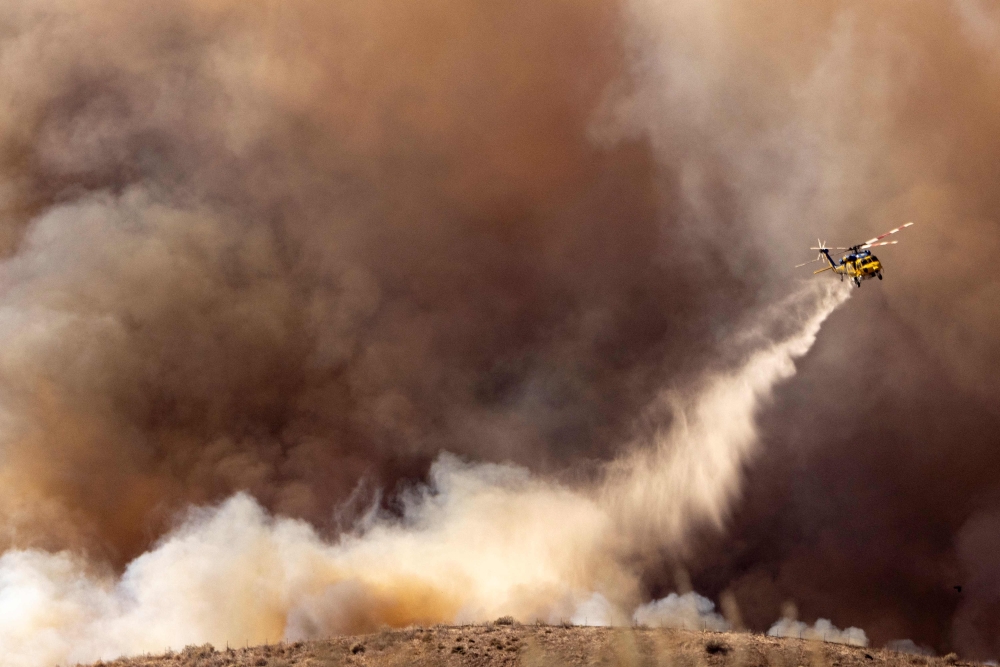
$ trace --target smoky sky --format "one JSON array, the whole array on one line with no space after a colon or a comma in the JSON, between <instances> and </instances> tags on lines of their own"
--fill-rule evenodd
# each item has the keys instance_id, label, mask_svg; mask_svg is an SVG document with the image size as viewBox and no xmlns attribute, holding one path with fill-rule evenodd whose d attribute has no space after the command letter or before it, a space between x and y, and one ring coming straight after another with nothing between
<instances>
[{"instance_id":1,"label":"smoky sky","mask_svg":"<svg viewBox=\"0 0 1000 667\"><path fill-rule=\"evenodd\" d=\"M989 551L996 520L998 297L993 269L1000 161L1000 16L976 0L920 4L812 3L508 2L178 2L156 7L122 1L38 3L22 0L0 10L0 199L4 263L0 278L3 547L74 548L113 568L148 549L183 508L247 491L276 513L303 518L334 535L346 513L419 482L442 450L478 461L511 461L545 474L575 476L614 456L657 391L739 354L723 346L741 324L791 290L817 236L836 246L855 243L912 219L917 224L881 253L886 280L866 283L827 323L814 349L761 415L764 452L747 466L744 493L723 533L706 530L684 564L699 592L733 591L748 625L763 630L791 599L804 617L863 627L875 643L903 638L976 657L996 657L997 560ZM675 562L644 573L654 595L675 586Z\"/></svg>"},{"instance_id":2,"label":"smoky sky","mask_svg":"<svg viewBox=\"0 0 1000 667\"><path fill-rule=\"evenodd\" d=\"M709 540L701 559L693 558L695 587L715 592L731 588L757 628L778 614L783 600L793 599L804 617L830 616L836 624L863 626L875 645L904 635L942 651L955 649L983 659L995 654L995 558L987 555L983 534L996 500L995 282L980 255L995 244L996 127L988 120L996 114L996 15L979 3L951 3L906 10L830 4L829 22L812 23L826 11L781 14L780 29L753 12L766 26L744 38L763 43L763 51L791 48L778 42L792 34L811 34L825 62L811 70L806 85L833 106L819 113L820 127L829 138L819 160L834 158L832 204L821 186L814 191L816 206L833 206L830 226L802 220L780 234L807 241L818 236L842 246L896 226L882 215L919 222L879 254L886 266L886 278L875 290L863 289L827 323L812 354L800 364L799 375L780 389L774 406L762 415L764 454L748 471L745 502L737 507L729 534ZM782 100L795 108L802 89ZM778 58L779 67L801 66ZM783 256L788 246L774 239Z\"/></svg>"}]
</instances>

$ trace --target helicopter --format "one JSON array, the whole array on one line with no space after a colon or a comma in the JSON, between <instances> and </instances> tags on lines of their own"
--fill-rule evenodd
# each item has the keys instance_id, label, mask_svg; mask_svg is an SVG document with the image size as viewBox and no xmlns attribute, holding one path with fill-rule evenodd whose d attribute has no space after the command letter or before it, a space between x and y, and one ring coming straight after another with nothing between
<instances>
[{"instance_id":1,"label":"helicopter","mask_svg":"<svg viewBox=\"0 0 1000 667\"><path fill-rule=\"evenodd\" d=\"M914 222L909 222L903 225L862 243L849 247L827 248L824 242L818 240L818 247L809 248L820 252L816 259L797 265L796 269L814 262L825 260L830 265L814 272L814 275L826 271L832 270L841 276L841 281L846 277L853 281L857 287L861 286L862 281L874 278L883 279L883 266L876 256L871 253L870 248L898 244L898 240L879 242L884 238L912 226ZM849 251L838 261L834 261L830 254L830 250Z\"/></svg>"}]
</instances>

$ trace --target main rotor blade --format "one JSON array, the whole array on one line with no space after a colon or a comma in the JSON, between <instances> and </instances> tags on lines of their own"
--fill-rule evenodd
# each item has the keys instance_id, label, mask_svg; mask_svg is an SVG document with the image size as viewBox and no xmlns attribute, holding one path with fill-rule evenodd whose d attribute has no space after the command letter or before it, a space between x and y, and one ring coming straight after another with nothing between
<instances>
[{"instance_id":1,"label":"main rotor blade","mask_svg":"<svg viewBox=\"0 0 1000 667\"><path fill-rule=\"evenodd\" d=\"M870 239L864 243L865 246L869 246L879 240L913 225L913 222L909 222L903 225L871 239Z\"/></svg>"},{"instance_id":2,"label":"main rotor blade","mask_svg":"<svg viewBox=\"0 0 1000 667\"><path fill-rule=\"evenodd\" d=\"M872 247L884 246L898 244L898 241L888 241L890 242L872 243L867 243L859 247L862 249L866 249Z\"/></svg>"},{"instance_id":3,"label":"main rotor blade","mask_svg":"<svg viewBox=\"0 0 1000 667\"><path fill-rule=\"evenodd\" d=\"M795 266L795 268L799 268L807 265L808 264L823 260L826 258L820 257L815 259Z\"/></svg>"}]
</instances>

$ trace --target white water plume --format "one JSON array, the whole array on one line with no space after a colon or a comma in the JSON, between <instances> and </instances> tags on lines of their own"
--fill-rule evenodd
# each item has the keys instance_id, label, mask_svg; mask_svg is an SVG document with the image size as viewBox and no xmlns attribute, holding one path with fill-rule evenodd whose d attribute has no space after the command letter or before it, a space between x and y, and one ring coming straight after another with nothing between
<instances>
[{"instance_id":1,"label":"white water plume","mask_svg":"<svg viewBox=\"0 0 1000 667\"><path fill-rule=\"evenodd\" d=\"M671 407L672 423L647 443L638 442L613 465L605 482L595 488L574 488L535 476L517 466L469 463L445 454L434 465L428 485L404 496L402 517L379 516L333 543L326 542L304 521L269 516L251 497L239 494L218 507L192 511L185 523L128 566L121 578L92 570L87 562L71 554L12 550L0 557L0 651L10 667L30 667L88 661L207 642L219 645L305 638L416 623L488 621L502 615L555 622L595 611L595 622L621 623L641 601L637 573L622 563L622 544L641 546L649 539L677 548L689 526L706 521L720 526L739 486L740 470L756 443L755 414L770 396L775 384L795 373L794 360L808 352L823 321L849 292L825 283L806 286L791 300L764 315L781 319L784 334L773 338L773 325L747 332L752 351L738 369L706 378L696 392L666 392L661 400ZM675 623L677 618L715 619L695 598L674 596L645 606L635 613L646 623Z\"/></svg>"},{"instance_id":2,"label":"white water plume","mask_svg":"<svg viewBox=\"0 0 1000 667\"><path fill-rule=\"evenodd\" d=\"M650 410L654 415L649 438L634 443L630 453L616 460L604 492L605 500L632 539L644 540L648 545L679 548L689 527L704 521L720 528L739 489L742 468L757 442L756 412L770 401L775 384L795 374L794 360L804 355L813 345L823 322L851 293L841 283L815 282L768 310L755 326L748 327L740 338L754 345L745 362L734 371L709 374L694 391L665 390ZM766 332L777 321L793 332L775 341ZM667 429L661 426L655 415L665 413L672 418Z\"/></svg>"}]
</instances>

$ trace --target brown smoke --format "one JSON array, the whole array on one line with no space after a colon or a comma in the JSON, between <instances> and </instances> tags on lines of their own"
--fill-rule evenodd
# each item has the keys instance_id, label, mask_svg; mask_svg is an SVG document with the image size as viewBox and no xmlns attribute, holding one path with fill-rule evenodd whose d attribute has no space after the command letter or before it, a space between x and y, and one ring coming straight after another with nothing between
<instances>
[{"instance_id":1,"label":"brown smoke","mask_svg":"<svg viewBox=\"0 0 1000 667\"><path fill-rule=\"evenodd\" d=\"M653 82L619 110L629 124L650 134L664 163L687 172L701 206L690 216L696 221L721 217L719 200L732 207L733 233L767 241L752 259L728 254L751 270L781 272L789 254L819 236L835 245L856 242L910 219L919 223L878 255L886 262L886 281L873 290L864 289L830 324L799 376L779 393L778 408L766 418L767 457L750 471L749 495L727 538L709 537L691 566L695 587L712 595L731 588L755 628L775 618L783 601L794 598L809 620L829 614L836 624L862 626L878 645L903 636L984 659L997 656L981 611L996 601L990 570L969 554L963 526L970 516L995 505L996 419L996 288L989 266L995 245L998 91L997 12L987 3L965 0L947 3L744 3L632 3L642 78ZM734 199L719 197L721 172Z\"/></svg>"},{"instance_id":2,"label":"brown smoke","mask_svg":"<svg viewBox=\"0 0 1000 667\"><path fill-rule=\"evenodd\" d=\"M757 444L754 414L771 396L775 384L795 373L794 361L811 349L822 322L851 292L833 283L811 282L784 305L801 315L787 339L758 340L757 350L742 367L712 377L706 384L662 397L675 415L669 431L660 425L616 461L601 487L562 484L511 465L463 462L443 453L431 467L429 483L400 494L398 516L372 508L348 533L326 542L306 522L268 516L247 494L238 494L217 507L195 509L153 548L131 562L119 578L94 571L71 554L11 549L0 558L0 647L13 667L76 662L195 642L265 641L272 636L294 639L371 631L383 624L484 621L509 613L521 619L600 624L651 623L668 626L726 628L726 621L713 612L713 602L692 592L636 607L643 596L636 578L646 554L681 552L692 527L708 521L719 525L740 485L740 470ZM646 558L646 568L660 561Z\"/></svg>"},{"instance_id":3,"label":"brown smoke","mask_svg":"<svg viewBox=\"0 0 1000 667\"><path fill-rule=\"evenodd\" d=\"M986 583L992 571L954 544L969 518L994 506L997 289L989 267L995 248L1000 16L979 0L944 3L624 1L353 3L190 0L163 6L117 0L16 1L0 9L0 243L6 259L0 267L1 547L72 549L119 570L164 534L179 510L246 491L272 512L304 520L333 537L385 490L382 509L404 514L400 492L422 478L442 450L480 461L511 461L567 481L592 477L599 465L681 412L649 413L675 390L744 366L763 341L782 340L793 320L775 313L816 235L841 246L913 219L919 224L884 253L887 280L858 291L765 417L767 456L749 469L748 502L732 518L726 501L705 514L709 525L731 527L730 538L707 532L682 550L697 589L714 595L731 588L749 624L762 630L792 598L808 621L828 615L838 627L863 626L877 643L900 637L997 658L966 620L994 599L988 591L963 607L950 587L963 577ZM635 588L658 596L674 585L672 561L644 567ZM738 333L761 311L778 331Z\"/></svg>"},{"instance_id":4,"label":"brown smoke","mask_svg":"<svg viewBox=\"0 0 1000 667\"><path fill-rule=\"evenodd\" d=\"M654 361L667 316L657 311L666 291L655 261L656 218L649 162L638 145L598 151L586 139L590 115L617 70L616 7L603 2L470 8L461 3L368 3L364 8L305 3L196 3L151 11L124 2L5 10L11 37L5 45L8 107L1 139L11 155L8 236L16 253L4 275L12 321L4 381L13 434L6 446L4 513L14 519L11 544L106 548L119 564L145 548L177 508L247 489L282 513L319 521L364 478L376 487L419 474L443 447L501 460L543 461L570 446L594 452L629 418L617 405L641 400L654 382L640 360ZM605 360L635 336L644 341L627 359Z\"/></svg>"}]
</instances>

